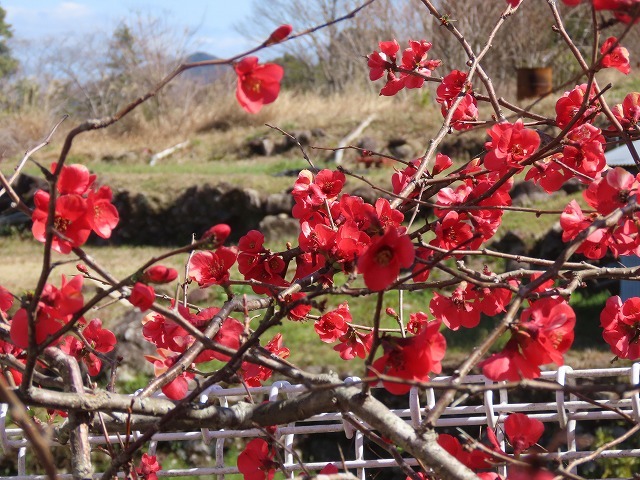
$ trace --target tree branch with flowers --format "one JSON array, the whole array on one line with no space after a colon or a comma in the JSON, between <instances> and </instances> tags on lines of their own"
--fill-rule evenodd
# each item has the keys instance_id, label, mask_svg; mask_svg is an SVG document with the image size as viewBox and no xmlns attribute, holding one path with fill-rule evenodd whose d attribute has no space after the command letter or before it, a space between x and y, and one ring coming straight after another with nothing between
<instances>
[{"instance_id":1,"label":"tree branch with flowers","mask_svg":"<svg viewBox=\"0 0 640 480\"><path fill-rule=\"evenodd\" d=\"M184 71L201 65L230 65L237 75L236 97L242 109L254 114L277 99L284 70L279 64L261 64L253 53L315 30L292 35L292 26L282 25L255 49L230 59L184 64L111 117L88 120L69 131L56 163L40 169L50 189L37 191L31 210L13 190L12 182L0 174L3 190L32 221L33 239L44 244L41 276L33 291L21 296L0 286L0 364L3 368L2 399L16 407L42 407L70 417L53 430L57 439L72 439L75 478L86 478L92 470L87 433L142 432L138 437L110 450L105 479L120 473L153 480L161 468L156 457L146 454L136 463L136 455L155 432L186 428L265 429L328 412L343 412L376 442L390 440L389 451L402 464L397 447L413 455L421 468L402 467L410 478L497 479L496 465L508 465L508 479L580 478L567 466L525 455L545 431L542 422L514 412L503 423L510 450L504 451L491 428L484 439L456 437L437 431L437 421L459 392L469 390L462 379L474 370L510 388L551 389L537 379L547 364L563 365L580 320L567 300L590 278L640 279L637 268L603 266L598 262L606 256L639 255L637 190L640 178L620 168L607 168L604 154L606 143L624 143L638 166L640 159L632 141L640 137L640 92L628 92L621 104L608 105L608 86L600 86L596 73L613 67L626 75L632 71L624 36L640 19L640 2L632 0L562 0L570 8L591 9L593 35L590 55L582 52L572 41L556 1L549 0L548 28L557 33L582 69L582 78L556 99L554 118L535 113L500 96L482 62L500 28L527 6L527 1L509 0L482 48L475 52L452 20L465 12L441 12L436 2L421 0L420 6L455 37L468 57L467 70L449 69L440 78L435 73L449 68L445 59L430 58L431 42L411 39L404 51L396 39L381 39L377 50L367 56L370 81L384 80L379 95L391 96L435 82L443 123L421 157L396 167L390 178L391 190L372 204L344 191L347 175L373 183L344 169L317 169L311 162L292 185L293 217L299 221L298 245L275 251L266 248L264 234L254 229L243 234L237 245L229 245L230 226L213 224L198 240L146 262L124 279L112 277L108 266L96 263L84 246L92 234L107 239L120 222L112 191L84 166L68 162L75 137L87 131L110 127L157 93ZM487 247L500 228L505 210L521 215L558 214L511 206L510 192L516 175L523 175L550 194L573 178L583 184L587 211L574 199L559 214L564 250L554 259L517 257L531 267L501 271L473 266L512 256ZM157 352L145 358L154 365L155 376L143 390L132 396L114 391L114 382L100 386L91 379L105 369L117 374L117 362L108 355L117 345L116 336L97 319L84 319L90 309L114 295L147 314L139 328ZM360 383L346 385L336 374L311 374L287 361L292 345L273 329L284 322L297 322L300 329L311 319L319 341L328 344L365 377ZM600 317L603 339L618 359L640 358L640 298L609 297ZM197 404L202 391L219 383L260 386L274 375L305 385L308 391L294 398L263 403L241 402L231 408ZM407 424L371 395L370 387L379 382L392 395L405 395L412 387L437 389L442 394L417 428ZM447 384L430 382L431 375L441 373L448 345L442 332L477 328L482 315L494 319L493 329L455 370ZM249 480L271 479L279 465L272 435L250 441L238 458L239 471ZM485 151L462 165L438 151L447 135L475 129L486 129ZM405 326L402 304L388 305L392 291L433 290L429 305L410 313ZM324 299L334 296L367 296L371 302L371 327L353 319L347 300L332 309L323 305ZM186 303L188 284L224 291L226 302L201 308ZM52 251L74 258L79 274L55 282ZM160 262L174 255L188 255L184 276ZM185 295L168 300L155 292L156 284L170 284ZM618 23L629 26L618 36L601 40L601 31ZM87 279L102 285L104 290L87 299L84 288ZM335 21L346 20L371 4L370 0ZM422 226L416 218L427 207L434 210ZM44 453L39 457L53 478L51 459ZM239 285L250 286L255 296L239 294ZM223 366L206 371L214 359ZM492 113L481 117L483 102ZM582 254L588 261L574 261L574 254ZM35 428L32 441L43 444Z\"/></svg>"}]
</instances>

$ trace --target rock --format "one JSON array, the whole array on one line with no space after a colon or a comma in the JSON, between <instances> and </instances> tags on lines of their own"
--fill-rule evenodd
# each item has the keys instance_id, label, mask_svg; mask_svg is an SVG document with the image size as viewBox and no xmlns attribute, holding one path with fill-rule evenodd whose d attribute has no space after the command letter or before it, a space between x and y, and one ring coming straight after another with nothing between
<instances>
[{"instance_id":1,"label":"rock","mask_svg":"<svg viewBox=\"0 0 640 480\"><path fill-rule=\"evenodd\" d=\"M304 147L310 145L312 141L313 136L311 131L307 130L296 130L298 131L287 132L295 138L292 138L287 135L283 135L280 141L276 145L276 152L281 153L288 151L294 148L298 148L296 141L300 143L300 145Z\"/></svg>"},{"instance_id":2,"label":"rock","mask_svg":"<svg viewBox=\"0 0 640 480\"><path fill-rule=\"evenodd\" d=\"M588 185L581 182L576 178L574 176L562 185L561 190L568 194L573 194L581 191L587 189Z\"/></svg>"},{"instance_id":3,"label":"rock","mask_svg":"<svg viewBox=\"0 0 640 480\"><path fill-rule=\"evenodd\" d=\"M376 190L369 186L359 186L352 190L351 195L358 196L362 198L365 202L374 205L377 199L383 197L387 197L383 193Z\"/></svg>"},{"instance_id":4,"label":"rock","mask_svg":"<svg viewBox=\"0 0 640 480\"><path fill-rule=\"evenodd\" d=\"M123 358L118 368L118 379L125 382L135 380L141 373L153 377L153 365L149 362L139 360L145 355L153 355L156 351L155 346L151 343L145 340L142 334L142 319L144 315L137 310L132 309L127 311L119 322L115 326L112 330L116 337L117 341L116 348L107 355Z\"/></svg>"},{"instance_id":5,"label":"rock","mask_svg":"<svg viewBox=\"0 0 640 480\"><path fill-rule=\"evenodd\" d=\"M455 160L467 160L482 153L484 149L485 140L481 138L466 136L455 136L452 140L450 135L441 145L441 153L446 155Z\"/></svg>"},{"instance_id":6,"label":"rock","mask_svg":"<svg viewBox=\"0 0 640 480\"><path fill-rule=\"evenodd\" d=\"M265 202L265 213L269 215L276 215L281 213L290 214L294 204L293 196L289 193L275 193L267 195Z\"/></svg>"},{"instance_id":7,"label":"rock","mask_svg":"<svg viewBox=\"0 0 640 480\"><path fill-rule=\"evenodd\" d=\"M509 193L511 197L513 206L530 206L537 202L543 201L549 198L549 194L540 186L529 181L523 181L515 184L512 188Z\"/></svg>"},{"instance_id":8,"label":"rock","mask_svg":"<svg viewBox=\"0 0 640 480\"><path fill-rule=\"evenodd\" d=\"M259 224L259 229L264 235L267 242L271 242L280 240L297 238L299 233L299 221L284 214L277 215L266 215Z\"/></svg>"},{"instance_id":9,"label":"rock","mask_svg":"<svg viewBox=\"0 0 640 480\"><path fill-rule=\"evenodd\" d=\"M414 149L409 145L405 139L399 138L394 138L389 141L387 146L390 152L394 157L405 160L411 158L414 153Z\"/></svg>"},{"instance_id":10,"label":"rock","mask_svg":"<svg viewBox=\"0 0 640 480\"><path fill-rule=\"evenodd\" d=\"M233 188L225 183L216 186L204 185L187 188L179 196L169 203L156 197L151 198L141 194L132 195L127 192L120 192L114 199L114 203L120 214L120 222L109 241L113 243L124 243L158 245L183 245L189 243L193 234L198 237L214 224L221 223L228 223L232 230L230 241L236 240L250 230L258 228L259 223L265 214L265 201L256 190L250 189Z\"/></svg>"},{"instance_id":11,"label":"rock","mask_svg":"<svg viewBox=\"0 0 640 480\"><path fill-rule=\"evenodd\" d=\"M27 205L31 207L34 207L33 198L36 191L40 189L48 191L48 183L43 179L24 174L20 174L12 185L14 190ZM6 194L0 197L0 213L10 210L14 213L16 210L11 207L12 199Z\"/></svg>"},{"instance_id":12,"label":"rock","mask_svg":"<svg viewBox=\"0 0 640 480\"><path fill-rule=\"evenodd\" d=\"M366 137L363 137L358 141L356 145L357 147L370 152L375 151L377 151L378 147L378 143L375 138L368 136L364 136Z\"/></svg>"},{"instance_id":13,"label":"rock","mask_svg":"<svg viewBox=\"0 0 640 480\"><path fill-rule=\"evenodd\" d=\"M248 146L251 153L255 155L268 156L272 155L275 150L275 145L274 141L267 137L263 137L248 141Z\"/></svg>"},{"instance_id":14,"label":"rock","mask_svg":"<svg viewBox=\"0 0 640 480\"><path fill-rule=\"evenodd\" d=\"M546 259L554 260L559 256L566 246L562 239L562 227L560 226L560 222L556 222L552 228L539 240L536 243L530 253L530 256Z\"/></svg>"},{"instance_id":15,"label":"rock","mask_svg":"<svg viewBox=\"0 0 640 480\"><path fill-rule=\"evenodd\" d=\"M519 235L512 231L507 231L500 240L491 244L490 249L513 255L527 255L527 248L525 243ZM519 262L515 260L507 260L507 264L505 268L505 271L515 270L521 268L529 268L528 264L523 262Z\"/></svg>"},{"instance_id":16,"label":"rock","mask_svg":"<svg viewBox=\"0 0 640 480\"><path fill-rule=\"evenodd\" d=\"M315 128L311 130L313 137L322 138L322 137L326 137L326 133L323 129L319 128Z\"/></svg>"}]
</instances>

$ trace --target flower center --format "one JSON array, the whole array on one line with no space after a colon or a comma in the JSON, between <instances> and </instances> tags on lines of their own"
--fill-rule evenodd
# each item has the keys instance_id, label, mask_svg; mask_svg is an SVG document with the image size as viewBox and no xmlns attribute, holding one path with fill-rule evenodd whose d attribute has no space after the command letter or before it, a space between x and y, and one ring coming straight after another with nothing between
<instances>
[{"instance_id":1,"label":"flower center","mask_svg":"<svg viewBox=\"0 0 640 480\"><path fill-rule=\"evenodd\" d=\"M387 266L391 261L393 257L393 252L390 248L385 246L378 251L375 256L375 262L379 265L383 266Z\"/></svg>"},{"instance_id":2,"label":"flower center","mask_svg":"<svg viewBox=\"0 0 640 480\"><path fill-rule=\"evenodd\" d=\"M54 222L54 227L58 232L63 233L64 233L69 226L71 222L71 221L65 218L58 216L56 216Z\"/></svg>"}]
</instances>

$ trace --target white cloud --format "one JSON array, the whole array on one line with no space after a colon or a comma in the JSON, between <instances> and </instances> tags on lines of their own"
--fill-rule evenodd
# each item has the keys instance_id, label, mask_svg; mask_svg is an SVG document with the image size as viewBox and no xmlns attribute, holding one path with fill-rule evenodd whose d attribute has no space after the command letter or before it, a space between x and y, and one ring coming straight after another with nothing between
<instances>
[{"instance_id":1,"label":"white cloud","mask_svg":"<svg viewBox=\"0 0 640 480\"><path fill-rule=\"evenodd\" d=\"M50 13L54 16L58 18L70 20L71 19L75 19L84 18L90 16L92 13L91 9L85 5L79 3L73 2L62 2L53 8Z\"/></svg>"}]
</instances>

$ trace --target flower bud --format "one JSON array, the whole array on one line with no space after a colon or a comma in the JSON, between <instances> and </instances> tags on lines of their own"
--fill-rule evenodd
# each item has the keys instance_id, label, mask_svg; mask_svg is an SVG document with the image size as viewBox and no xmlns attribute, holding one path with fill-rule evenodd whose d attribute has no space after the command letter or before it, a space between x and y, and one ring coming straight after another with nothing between
<instances>
[{"instance_id":1,"label":"flower bud","mask_svg":"<svg viewBox=\"0 0 640 480\"><path fill-rule=\"evenodd\" d=\"M142 283L138 282L134 286L128 299L131 304L139 308L143 312L149 309L153 304L155 300L155 292L153 288Z\"/></svg>"},{"instance_id":2,"label":"flower bud","mask_svg":"<svg viewBox=\"0 0 640 480\"><path fill-rule=\"evenodd\" d=\"M80 272L84 274L88 274L89 273L88 269L85 264L79 263L76 265L76 269Z\"/></svg>"},{"instance_id":3,"label":"flower bud","mask_svg":"<svg viewBox=\"0 0 640 480\"><path fill-rule=\"evenodd\" d=\"M265 45L269 45L278 43L282 41L289 36L292 31L292 26L288 24L284 24L275 29L271 34L265 43Z\"/></svg>"},{"instance_id":4,"label":"flower bud","mask_svg":"<svg viewBox=\"0 0 640 480\"><path fill-rule=\"evenodd\" d=\"M149 268L145 271L141 280L147 283L153 283L160 284L167 283L171 282L177 278L178 274L177 270L161 265L156 265Z\"/></svg>"},{"instance_id":5,"label":"flower bud","mask_svg":"<svg viewBox=\"0 0 640 480\"><path fill-rule=\"evenodd\" d=\"M224 242L229 235L231 231L230 225L225 224L217 224L209 229L203 234L202 239L210 238L211 243L212 243L214 248L216 248L224 243Z\"/></svg>"}]
</instances>

